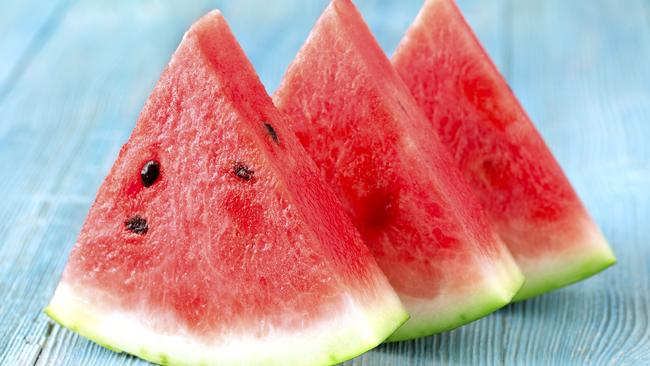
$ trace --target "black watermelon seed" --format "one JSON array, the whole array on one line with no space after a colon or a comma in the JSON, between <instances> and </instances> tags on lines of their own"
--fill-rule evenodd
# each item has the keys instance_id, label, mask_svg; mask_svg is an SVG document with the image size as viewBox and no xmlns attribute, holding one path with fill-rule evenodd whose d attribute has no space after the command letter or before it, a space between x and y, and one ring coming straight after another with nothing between
<instances>
[{"instance_id":1,"label":"black watermelon seed","mask_svg":"<svg viewBox=\"0 0 650 366\"><path fill-rule=\"evenodd\" d=\"M149 187L153 185L157 180L159 176L160 172L160 165L157 161L151 160L146 163L143 167L141 171L141 179L144 187Z\"/></svg>"},{"instance_id":2,"label":"black watermelon seed","mask_svg":"<svg viewBox=\"0 0 650 366\"><path fill-rule=\"evenodd\" d=\"M276 131L275 130L271 124L267 122L264 122L264 126L267 132L271 137L276 144L279 144L279 138Z\"/></svg>"},{"instance_id":3,"label":"black watermelon seed","mask_svg":"<svg viewBox=\"0 0 650 366\"><path fill-rule=\"evenodd\" d=\"M247 181L251 180L254 176L254 171L246 166L246 165L240 162L238 162L234 164L233 169L233 173L239 178L243 180Z\"/></svg>"},{"instance_id":4,"label":"black watermelon seed","mask_svg":"<svg viewBox=\"0 0 650 366\"><path fill-rule=\"evenodd\" d=\"M126 229L132 232L137 234L142 235L146 234L148 230L148 225L146 219L145 219L138 215L136 215L125 221L125 225Z\"/></svg>"}]
</instances>

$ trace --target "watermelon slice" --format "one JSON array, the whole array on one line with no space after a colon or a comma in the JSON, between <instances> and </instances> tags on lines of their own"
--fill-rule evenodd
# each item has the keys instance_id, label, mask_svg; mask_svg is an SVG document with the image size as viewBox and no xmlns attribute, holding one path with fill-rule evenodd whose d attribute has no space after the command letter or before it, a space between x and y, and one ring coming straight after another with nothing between
<instances>
[{"instance_id":1,"label":"watermelon slice","mask_svg":"<svg viewBox=\"0 0 650 366\"><path fill-rule=\"evenodd\" d=\"M160 364L279 365L319 365L335 363L356 356L381 342L408 318L396 295L348 218L331 190L326 189L315 166L286 126L287 122L275 108L219 12L214 11L201 19L188 31L150 97L131 136L100 189L64 271L63 277L46 312L59 323L111 349L127 352Z\"/></svg>"},{"instance_id":2,"label":"watermelon slice","mask_svg":"<svg viewBox=\"0 0 650 366\"><path fill-rule=\"evenodd\" d=\"M592 275L615 263L614 255L600 231L592 220L538 132L471 30L453 0L428 0L399 46L393 58L394 65L474 189L526 277L526 284L514 299L521 300L567 285Z\"/></svg>"},{"instance_id":3,"label":"watermelon slice","mask_svg":"<svg viewBox=\"0 0 650 366\"><path fill-rule=\"evenodd\" d=\"M290 116L293 130L321 170L322 175L332 186L410 314L412 318L389 339L403 340L448 330L483 316L508 303L522 284L522 276L506 248L490 227L486 216L445 149L438 141L434 131L381 50L353 4L346 0L334 0L325 11L285 76L274 98L276 105Z\"/></svg>"}]
</instances>

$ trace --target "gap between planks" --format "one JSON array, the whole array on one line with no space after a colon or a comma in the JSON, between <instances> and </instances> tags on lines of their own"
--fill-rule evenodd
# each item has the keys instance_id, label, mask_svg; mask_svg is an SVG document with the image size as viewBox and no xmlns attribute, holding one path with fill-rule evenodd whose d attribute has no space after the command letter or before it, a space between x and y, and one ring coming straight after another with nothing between
<instances>
[{"instance_id":1,"label":"gap between planks","mask_svg":"<svg viewBox=\"0 0 650 366\"><path fill-rule=\"evenodd\" d=\"M42 354L45 347L49 341L54 329L55 325L53 322L48 320L47 322L46 320L46 326L43 341L39 342L39 346L33 361L31 362L31 366L35 366L38 362Z\"/></svg>"}]
</instances>

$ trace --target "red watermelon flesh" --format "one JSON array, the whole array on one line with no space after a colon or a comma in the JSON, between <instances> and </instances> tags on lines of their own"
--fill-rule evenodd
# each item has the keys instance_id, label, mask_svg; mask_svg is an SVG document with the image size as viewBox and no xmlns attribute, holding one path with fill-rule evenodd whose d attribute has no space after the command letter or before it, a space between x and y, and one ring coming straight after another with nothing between
<instances>
[{"instance_id":1,"label":"red watermelon flesh","mask_svg":"<svg viewBox=\"0 0 650 366\"><path fill-rule=\"evenodd\" d=\"M466 22L453 0L428 0L398 48L393 58L394 65L477 194L526 277L526 283L515 299L525 299L588 277L615 263L615 257L603 236L591 218L540 135Z\"/></svg>"},{"instance_id":2,"label":"red watermelon flesh","mask_svg":"<svg viewBox=\"0 0 650 366\"><path fill-rule=\"evenodd\" d=\"M320 168L322 174L332 186L410 314L412 318L389 339L396 340L412 338L453 328L489 313L509 302L522 283L522 277L508 251L492 230L483 211L445 149L437 140L435 133L373 37L352 3L346 0L335 0L325 11L286 74L274 98L276 105L290 116L291 126L305 148Z\"/></svg>"},{"instance_id":3,"label":"red watermelon flesh","mask_svg":"<svg viewBox=\"0 0 650 366\"><path fill-rule=\"evenodd\" d=\"M287 121L275 108L219 12L214 11L201 19L188 31L147 102L133 132L99 190L47 313L61 324L101 344L162 364L295 365L322 365L343 361L379 344L408 318L395 294L331 190L324 185L313 162L287 128Z\"/></svg>"}]
</instances>

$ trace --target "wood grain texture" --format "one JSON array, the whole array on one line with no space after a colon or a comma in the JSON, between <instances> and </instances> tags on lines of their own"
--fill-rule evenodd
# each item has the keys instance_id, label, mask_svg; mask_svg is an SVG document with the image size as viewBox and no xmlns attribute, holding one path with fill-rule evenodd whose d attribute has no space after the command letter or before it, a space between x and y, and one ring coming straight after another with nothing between
<instances>
[{"instance_id":1,"label":"wood grain texture","mask_svg":"<svg viewBox=\"0 0 650 366\"><path fill-rule=\"evenodd\" d=\"M68 6L70 2L66 0L54 0L43 3L37 0L27 0L22 2L11 1L4 1L0 2L2 9L0 13L0 61L0 100L4 97L41 49L48 41L50 36L56 29L62 14Z\"/></svg>"},{"instance_id":2,"label":"wood grain texture","mask_svg":"<svg viewBox=\"0 0 650 366\"><path fill-rule=\"evenodd\" d=\"M109 351L54 324L40 312L49 300L95 192L133 126L141 106L187 26L210 7L221 7L269 91L273 91L327 1L181 1L34 1L4 3L0 19L0 365L146 365L142 360ZM458 330L420 340L385 345L345 364L352 366L409 365L650 365L650 146L650 3L645 0L493 0L459 0L459 5L521 100L616 251L620 264L593 278L547 295L513 305ZM420 1L357 0L358 4L383 47L390 53L419 8Z\"/></svg>"}]
</instances>

